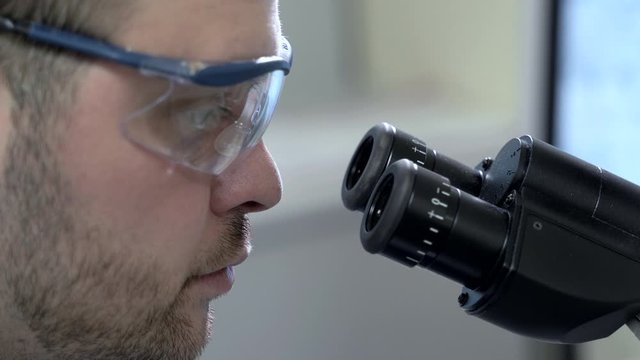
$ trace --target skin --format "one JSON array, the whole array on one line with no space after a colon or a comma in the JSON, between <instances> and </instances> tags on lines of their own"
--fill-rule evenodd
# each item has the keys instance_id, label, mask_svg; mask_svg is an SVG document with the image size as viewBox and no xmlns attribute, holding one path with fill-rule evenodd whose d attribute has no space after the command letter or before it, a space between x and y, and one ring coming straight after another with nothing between
<instances>
[{"instance_id":1,"label":"skin","mask_svg":"<svg viewBox=\"0 0 640 360\"><path fill-rule=\"evenodd\" d=\"M1 355L12 354L7 358L68 359L194 359L201 353L211 332L212 308L209 301L229 290L226 286L206 286L194 280L194 276L215 271L244 260L251 249L246 214L271 208L281 199L281 183L277 168L262 142L217 177L205 176L173 165L124 139L118 123L135 109L145 91L145 79L134 71L115 64L95 62L82 71L74 104L66 111L64 125L43 135L27 131L11 115L11 98L4 86L0 86L0 152L3 172L0 181L0 341ZM127 26L117 33L113 42L141 51L180 58L225 61L278 54L280 31L276 0L139 0L138 9Z\"/></svg>"}]
</instances>

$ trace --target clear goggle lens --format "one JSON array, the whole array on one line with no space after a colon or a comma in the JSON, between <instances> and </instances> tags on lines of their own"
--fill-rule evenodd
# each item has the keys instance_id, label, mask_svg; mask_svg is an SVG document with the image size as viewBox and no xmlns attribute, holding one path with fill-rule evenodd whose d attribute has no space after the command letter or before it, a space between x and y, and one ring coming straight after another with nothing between
<instances>
[{"instance_id":1,"label":"clear goggle lens","mask_svg":"<svg viewBox=\"0 0 640 360\"><path fill-rule=\"evenodd\" d=\"M256 145L260 140L271 120L283 85L285 73L278 70L232 86L224 87L205 87L169 79L162 79L165 85L155 84L156 94L143 96L153 101L145 101L147 105L132 114L122 122L122 131L128 139L148 150L165 157L173 162L208 174L219 175L242 153Z\"/></svg>"}]
</instances>

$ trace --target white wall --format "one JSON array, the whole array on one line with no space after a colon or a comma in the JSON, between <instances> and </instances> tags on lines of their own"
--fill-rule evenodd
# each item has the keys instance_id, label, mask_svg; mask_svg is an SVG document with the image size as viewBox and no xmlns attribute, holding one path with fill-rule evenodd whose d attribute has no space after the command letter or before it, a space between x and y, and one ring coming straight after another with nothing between
<instances>
[{"instance_id":1,"label":"white wall","mask_svg":"<svg viewBox=\"0 0 640 360\"><path fill-rule=\"evenodd\" d=\"M473 1L455 0L398 0L394 1L380 0L361 1L365 31L369 36L364 37L364 56L370 59L368 82L370 92L394 95L410 96L415 91L421 91L425 99L432 99L479 110L492 111L499 110L513 114L517 95L517 67L521 60L518 50L520 33L517 29L520 19L520 3L508 0Z\"/></svg>"}]
</instances>

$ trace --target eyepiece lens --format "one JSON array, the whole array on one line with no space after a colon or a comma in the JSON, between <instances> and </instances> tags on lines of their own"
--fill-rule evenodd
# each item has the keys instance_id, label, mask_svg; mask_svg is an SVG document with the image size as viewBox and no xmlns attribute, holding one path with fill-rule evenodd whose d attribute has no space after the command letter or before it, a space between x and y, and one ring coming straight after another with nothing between
<instances>
[{"instance_id":1,"label":"eyepiece lens","mask_svg":"<svg viewBox=\"0 0 640 360\"><path fill-rule=\"evenodd\" d=\"M373 199L372 204L367 215L366 224L366 230L371 231L378 223L383 214L391 194L393 187L394 182L394 178L392 174L388 174L382 181L379 187L377 192L373 194Z\"/></svg>"},{"instance_id":2,"label":"eyepiece lens","mask_svg":"<svg viewBox=\"0 0 640 360\"><path fill-rule=\"evenodd\" d=\"M348 190L352 189L360 179L369 161L373 148L373 144L374 142L373 137L369 137L364 140L362 144L356 152L352 161L349 168L349 174L347 178L346 185Z\"/></svg>"}]
</instances>

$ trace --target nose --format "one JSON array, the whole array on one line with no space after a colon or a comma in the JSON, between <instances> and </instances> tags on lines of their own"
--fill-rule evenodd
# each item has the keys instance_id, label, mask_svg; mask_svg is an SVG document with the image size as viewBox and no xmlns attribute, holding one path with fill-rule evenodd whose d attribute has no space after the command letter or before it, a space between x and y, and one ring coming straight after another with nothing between
<instances>
[{"instance_id":1,"label":"nose","mask_svg":"<svg viewBox=\"0 0 640 360\"><path fill-rule=\"evenodd\" d=\"M274 206L280 201L282 194L282 181L276 165L271 155L262 141L256 147L236 161L220 175L213 178L211 183L210 200L210 209L215 215L222 216L231 211L239 211L244 213L264 211Z\"/></svg>"}]
</instances>

